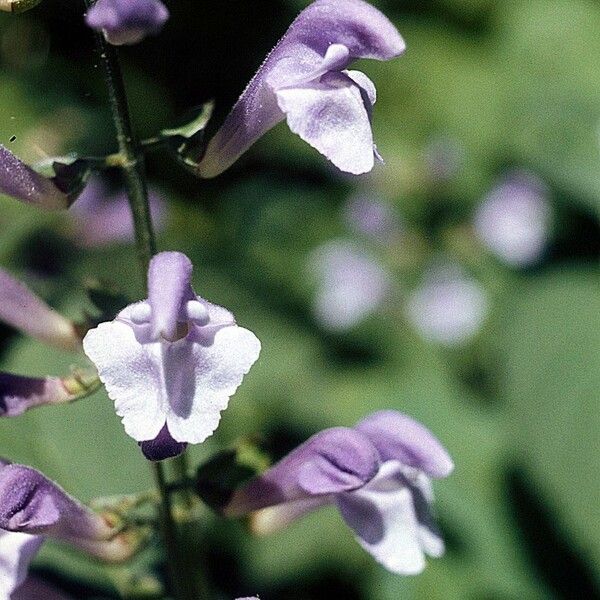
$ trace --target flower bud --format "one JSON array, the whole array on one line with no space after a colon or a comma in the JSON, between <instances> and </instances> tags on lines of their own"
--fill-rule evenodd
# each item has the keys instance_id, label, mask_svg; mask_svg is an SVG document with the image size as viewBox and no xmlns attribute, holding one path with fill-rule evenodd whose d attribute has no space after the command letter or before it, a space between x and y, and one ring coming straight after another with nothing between
<instances>
[{"instance_id":1,"label":"flower bud","mask_svg":"<svg viewBox=\"0 0 600 600\"><path fill-rule=\"evenodd\" d=\"M0 320L30 336L43 342L63 349L72 351L80 349L81 342L73 323L55 311L23 284L14 278L7 272L0 268Z\"/></svg>"},{"instance_id":2,"label":"flower bud","mask_svg":"<svg viewBox=\"0 0 600 600\"><path fill-rule=\"evenodd\" d=\"M5 194L19 200L48 210L65 209L69 207L69 197L49 178L43 176L21 161L6 148L0 144L0 194ZM0 7L3 6L3 0L0 0Z\"/></svg>"}]
</instances>

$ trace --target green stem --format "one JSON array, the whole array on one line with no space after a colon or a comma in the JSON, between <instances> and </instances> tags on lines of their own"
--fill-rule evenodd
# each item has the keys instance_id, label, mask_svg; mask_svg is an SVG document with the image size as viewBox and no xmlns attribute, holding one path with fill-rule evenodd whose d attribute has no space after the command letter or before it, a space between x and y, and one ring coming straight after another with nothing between
<instances>
[{"instance_id":1,"label":"green stem","mask_svg":"<svg viewBox=\"0 0 600 600\"><path fill-rule=\"evenodd\" d=\"M123 171L131 209L133 216L137 250L145 287L148 265L152 256L156 252L156 243L150 213L146 180L144 158L140 145L133 131L125 87L118 55L116 48L106 42L105 37L101 33L95 32L95 39L100 58L104 68L109 94L109 98L114 124L116 129L119 153L122 157L121 167ZM84 0L88 10L93 3L91 0Z\"/></svg>"},{"instance_id":2,"label":"green stem","mask_svg":"<svg viewBox=\"0 0 600 600\"><path fill-rule=\"evenodd\" d=\"M109 99L116 132L121 161L117 161L124 174L129 202L133 217L137 252L143 280L143 285L146 290L147 273L150 260L157 250L155 237L150 214L144 159L140 144L135 136L131 122L125 86L117 50L114 46L108 44L101 33L95 32L96 46L103 66L109 94ZM152 463L154 478L161 500L161 528L166 551L170 582L176 600L199 600L202 596L193 589L192 579L185 571L183 557L178 548L177 532L173 517L169 491L162 463ZM84 0L88 10L93 4L93 0Z\"/></svg>"}]
</instances>

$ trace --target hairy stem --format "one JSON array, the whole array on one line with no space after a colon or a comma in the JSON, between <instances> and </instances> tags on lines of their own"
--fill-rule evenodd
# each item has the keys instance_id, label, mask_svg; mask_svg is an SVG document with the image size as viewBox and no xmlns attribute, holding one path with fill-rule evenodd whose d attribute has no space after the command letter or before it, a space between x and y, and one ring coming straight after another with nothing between
<instances>
[{"instance_id":1,"label":"hairy stem","mask_svg":"<svg viewBox=\"0 0 600 600\"><path fill-rule=\"evenodd\" d=\"M133 217L137 252L145 290L149 262L156 251L156 242L150 214L143 153L132 127L124 81L116 48L107 43L103 35L95 32L95 40L99 56L102 63L109 94L109 99L118 142L120 160L115 160L115 165L120 167L124 174L129 202ZM154 478L161 500L161 527L167 558L170 582L173 594L177 600L198 600L203 596L194 590L192 578L187 576L182 555L179 551L176 528L173 517L168 484L166 480L163 465L157 462L152 464ZM87 9L91 8L93 0L84 0ZM185 459L181 458L182 468L185 469Z\"/></svg>"},{"instance_id":2,"label":"hairy stem","mask_svg":"<svg viewBox=\"0 0 600 600\"><path fill-rule=\"evenodd\" d=\"M126 92L118 55L116 48L107 43L103 35L96 32L95 37L98 52L104 69L109 95L109 99L118 142L119 153L122 158L121 167L124 174L127 191L134 222L137 251L145 287L148 265L152 255L156 253L156 244L149 207L147 186L145 174L144 157L139 143L134 133L131 122ZM87 8L93 4L92 0L84 0Z\"/></svg>"}]
</instances>

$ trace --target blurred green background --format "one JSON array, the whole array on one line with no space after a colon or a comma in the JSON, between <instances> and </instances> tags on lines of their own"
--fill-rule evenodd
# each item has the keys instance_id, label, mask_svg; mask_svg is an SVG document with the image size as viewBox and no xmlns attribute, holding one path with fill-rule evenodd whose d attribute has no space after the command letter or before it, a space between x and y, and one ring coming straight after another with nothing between
<instances>
[{"instance_id":1,"label":"blurred green background","mask_svg":"<svg viewBox=\"0 0 600 600\"><path fill-rule=\"evenodd\" d=\"M600 188L600 4L591 0L382 0L373 2L395 22L407 43L407 54L391 63L360 62L379 90L372 127L385 164L365 178L343 177L281 124L261 140L223 176L211 181L198 180L159 153L148 157L149 178L167 204L167 221L159 236L159 248L185 251L195 263L195 290L204 297L225 306L263 341L263 353L231 402L214 437L190 452L195 463L245 436L257 437L274 459L325 426L350 425L374 409L395 408L422 420L447 446L457 465L453 476L435 484L439 520L447 543L447 555L429 563L423 575L405 578L388 574L363 552L333 509L323 510L270 538L251 539L241 523L220 521L207 510L202 526L189 537L193 552L224 599L258 592L264 600L342 598L350 600L568 598L597 598L600 584L600 413L598 404L600 349L598 264ZM49 0L23 16L0 16L0 141L27 162L62 153L103 154L116 150L106 95L91 36L82 23L82 2ZM184 120L187 112L214 97L218 124L267 53L306 2L299 0L166 0L173 16L160 36L122 51L135 124L142 137ZM141 490L151 485L150 471L102 392L73 406L41 409L0 424L0 455L38 467L82 499ZM48 215L4 197L0 199L0 265L25 280L53 306L76 318L88 307L82 284L90 278L105 278L133 300L141 296L134 250L127 243L82 250L71 220L65 215ZM477 241L470 226L477 207L501 177L514 168L534 172L547 186L553 217L543 256L525 269L506 266ZM316 289L305 265L318 245L342 237L363 245L390 273L395 283L384 304L347 331L328 330L319 324L311 309ZM431 263L440 257L457 264L485 290L491 307L477 335L451 348L422 339L404 312L405 301ZM35 569L77 597L118 597L130 573L122 568L103 568L47 543ZM51 350L3 326L0 330L0 369L25 374L61 374L85 359ZM376 245L350 232L342 217L344 203L356 192L375 196L398 212L403 233L394 244ZM150 551L133 568L136 575L162 576L159 563ZM441 176L432 165L450 165Z\"/></svg>"}]
</instances>

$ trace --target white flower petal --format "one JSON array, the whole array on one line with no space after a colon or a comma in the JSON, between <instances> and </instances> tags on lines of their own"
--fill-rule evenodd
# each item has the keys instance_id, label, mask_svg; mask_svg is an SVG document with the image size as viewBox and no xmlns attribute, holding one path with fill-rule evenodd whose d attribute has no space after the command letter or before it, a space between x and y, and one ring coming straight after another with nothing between
<instances>
[{"instance_id":1,"label":"white flower petal","mask_svg":"<svg viewBox=\"0 0 600 600\"><path fill-rule=\"evenodd\" d=\"M402 472L397 461L390 461L383 464L378 475L363 488L356 491L337 495L336 502L345 521L353 530L361 546L386 568L395 573L408 575L421 573L425 566L425 559L422 547L421 527L417 517L412 490L396 480L395 475Z\"/></svg>"},{"instance_id":2,"label":"white flower petal","mask_svg":"<svg viewBox=\"0 0 600 600\"><path fill-rule=\"evenodd\" d=\"M361 174L370 171L374 165L373 139L368 111L360 87L348 76L339 72L328 72L320 80L293 87L275 90L280 109L286 114L287 121L291 130L324 155L340 169L353 174Z\"/></svg>"},{"instance_id":3,"label":"white flower petal","mask_svg":"<svg viewBox=\"0 0 600 600\"><path fill-rule=\"evenodd\" d=\"M371 106L376 103L377 95L375 85L369 77L360 71L354 70L346 70L342 71L355 82L366 94L368 99Z\"/></svg>"},{"instance_id":4,"label":"white flower petal","mask_svg":"<svg viewBox=\"0 0 600 600\"><path fill-rule=\"evenodd\" d=\"M169 430L173 438L177 441L193 443L200 443L213 433L217 427L220 419L220 412L226 408L230 397L242 382L243 377L258 358L260 351L260 342L251 331L236 326L229 326L218 330L208 344L188 342L194 337L188 336L186 342L190 347L186 350L177 350L177 344L172 345L174 353L172 358L177 360L180 373L188 370L182 394L176 398L171 394L169 401L171 407L167 419ZM185 360L182 356L187 353ZM199 337L202 342L207 341Z\"/></svg>"},{"instance_id":5,"label":"white flower petal","mask_svg":"<svg viewBox=\"0 0 600 600\"><path fill-rule=\"evenodd\" d=\"M21 585L26 577L29 564L37 552L43 541L42 536L21 533L7 532L0 529L0 600L9 600L13 591L20 585Z\"/></svg>"},{"instance_id":6,"label":"white flower petal","mask_svg":"<svg viewBox=\"0 0 600 600\"><path fill-rule=\"evenodd\" d=\"M109 396L115 403L116 412L122 419L126 432L137 441L143 441L155 438L165 423L168 408L162 400L162 376L160 366L160 343L141 344L136 338L132 328L128 325L119 321L102 323L96 328L89 331L83 341L84 351L98 369L99 376L106 388Z\"/></svg>"}]
</instances>

